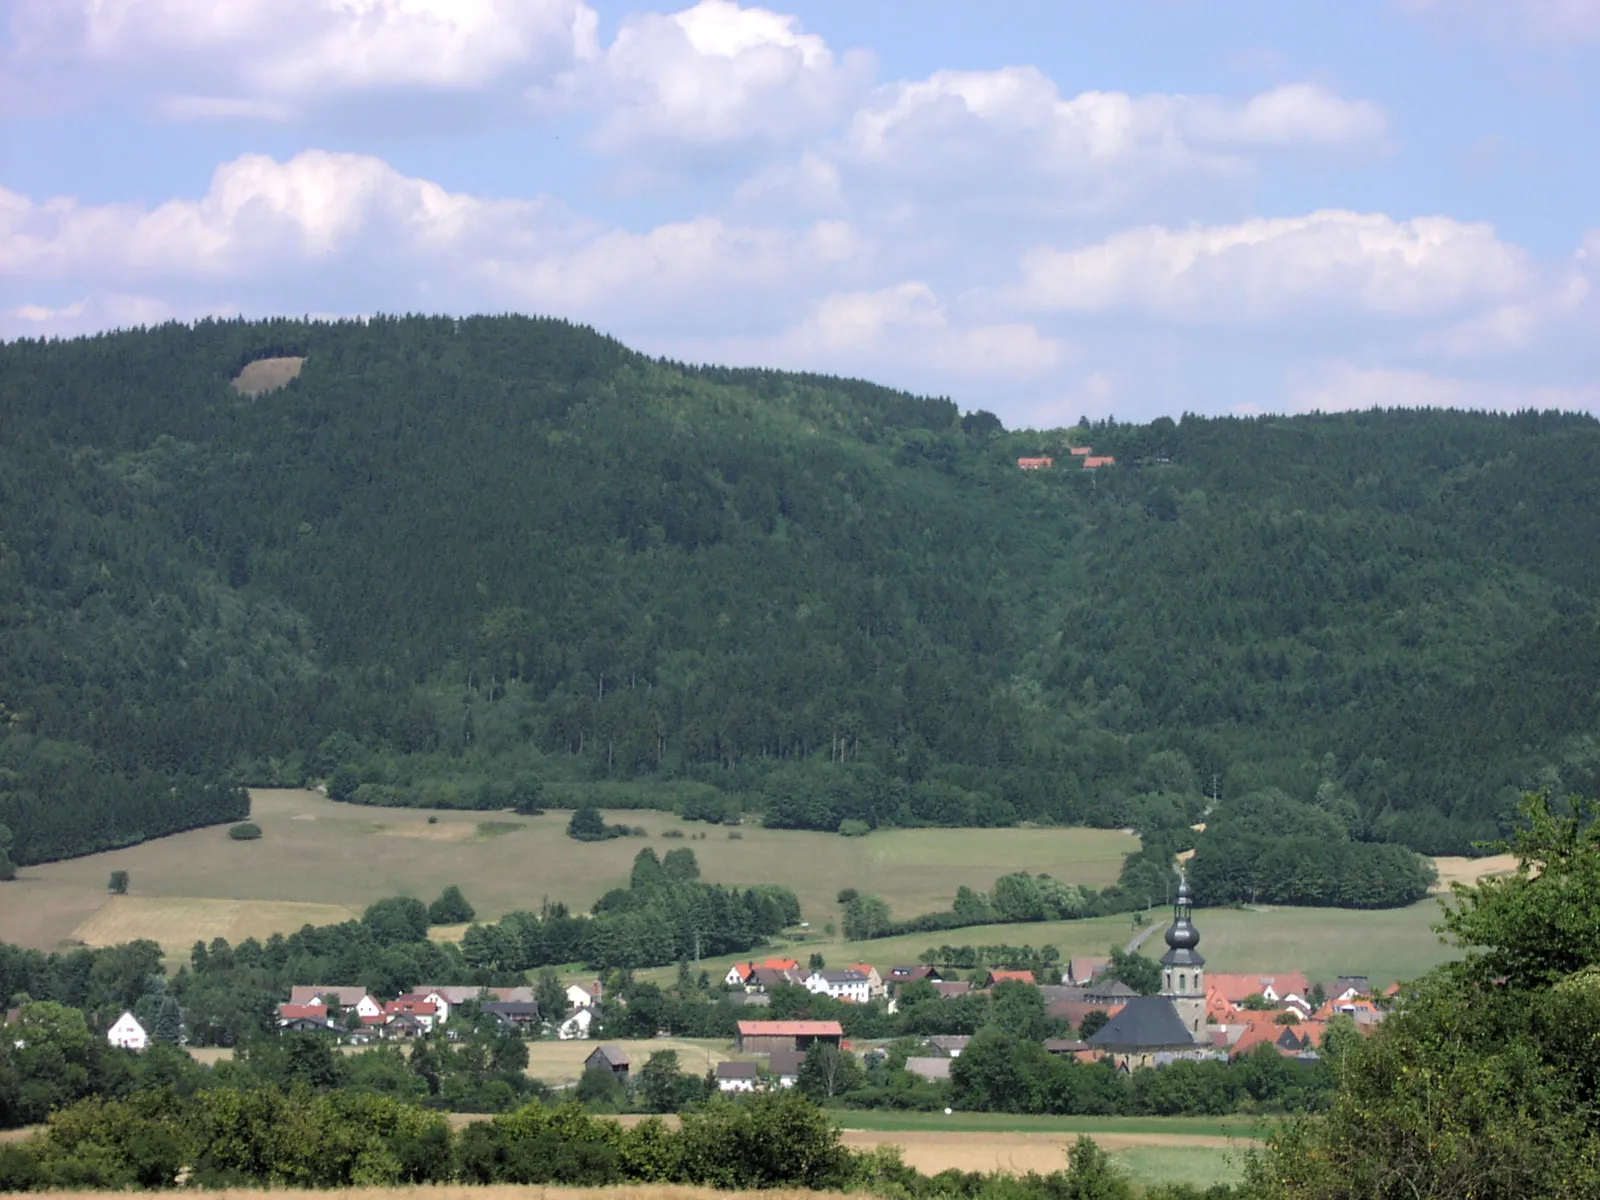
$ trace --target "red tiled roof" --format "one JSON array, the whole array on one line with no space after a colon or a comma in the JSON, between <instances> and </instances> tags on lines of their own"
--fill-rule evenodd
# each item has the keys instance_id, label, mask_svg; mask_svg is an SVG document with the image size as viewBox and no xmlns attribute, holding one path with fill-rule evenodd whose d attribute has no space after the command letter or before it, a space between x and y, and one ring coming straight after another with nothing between
<instances>
[{"instance_id":1,"label":"red tiled roof","mask_svg":"<svg viewBox=\"0 0 1600 1200\"><path fill-rule=\"evenodd\" d=\"M287 1004L281 1004L278 1009L279 1017L284 1020L306 1019L327 1020L327 1006L320 1004L303 1005Z\"/></svg>"},{"instance_id":2,"label":"red tiled roof","mask_svg":"<svg viewBox=\"0 0 1600 1200\"><path fill-rule=\"evenodd\" d=\"M989 979L990 983L996 983L1008 981L1018 981L1032 984L1036 982L1033 972L1024 970L995 970L990 972Z\"/></svg>"},{"instance_id":3,"label":"red tiled roof","mask_svg":"<svg viewBox=\"0 0 1600 1200\"><path fill-rule=\"evenodd\" d=\"M796 959L788 958L770 958L762 965L766 968L781 971L799 968L800 963Z\"/></svg>"},{"instance_id":4,"label":"red tiled roof","mask_svg":"<svg viewBox=\"0 0 1600 1200\"><path fill-rule=\"evenodd\" d=\"M1206 979L1208 992L1213 992L1232 1004L1240 1004L1249 996L1262 994L1269 985L1280 998L1293 994L1305 998L1312 989L1303 971L1292 970L1274 973L1250 974L1212 973Z\"/></svg>"},{"instance_id":5,"label":"red tiled roof","mask_svg":"<svg viewBox=\"0 0 1600 1200\"><path fill-rule=\"evenodd\" d=\"M1092 469L1104 466L1115 465L1115 458L1112 456L1088 456L1083 458L1083 467L1087 469Z\"/></svg>"},{"instance_id":6,"label":"red tiled roof","mask_svg":"<svg viewBox=\"0 0 1600 1200\"><path fill-rule=\"evenodd\" d=\"M390 1015L399 1014L406 1014L418 1016L432 1016L437 1014L438 1006L433 1003L418 999L402 998L385 1005L385 1013Z\"/></svg>"},{"instance_id":7,"label":"red tiled roof","mask_svg":"<svg viewBox=\"0 0 1600 1200\"><path fill-rule=\"evenodd\" d=\"M1021 457L1017 458L1017 464L1020 469L1047 469L1053 467L1053 458L1042 456L1038 457Z\"/></svg>"},{"instance_id":8,"label":"red tiled roof","mask_svg":"<svg viewBox=\"0 0 1600 1200\"><path fill-rule=\"evenodd\" d=\"M786 1021L738 1021L738 1031L741 1036L843 1036L842 1026L836 1021L790 1020Z\"/></svg>"},{"instance_id":9,"label":"red tiled roof","mask_svg":"<svg viewBox=\"0 0 1600 1200\"><path fill-rule=\"evenodd\" d=\"M1073 456L1084 456L1093 455L1092 447L1069 447L1069 454Z\"/></svg>"}]
</instances>

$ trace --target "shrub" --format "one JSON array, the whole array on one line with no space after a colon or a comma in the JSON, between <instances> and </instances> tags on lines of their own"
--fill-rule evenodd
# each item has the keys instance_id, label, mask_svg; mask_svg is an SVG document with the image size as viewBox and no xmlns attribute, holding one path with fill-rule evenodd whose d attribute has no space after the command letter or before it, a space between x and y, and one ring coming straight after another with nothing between
<instances>
[{"instance_id":1,"label":"shrub","mask_svg":"<svg viewBox=\"0 0 1600 1200\"><path fill-rule=\"evenodd\" d=\"M233 825L228 831L228 837L235 841L255 840L261 838L262 832L257 824L250 822Z\"/></svg>"},{"instance_id":2,"label":"shrub","mask_svg":"<svg viewBox=\"0 0 1600 1200\"><path fill-rule=\"evenodd\" d=\"M431 925L447 925L468 923L475 919L475 910L465 898L459 886L453 884L446 887L438 898L428 907L428 918Z\"/></svg>"},{"instance_id":3,"label":"shrub","mask_svg":"<svg viewBox=\"0 0 1600 1200\"><path fill-rule=\"evenodd\" d=\"M730 840L742 840L742 832L735 830L729 830L726 837Z\"/></svg>"},{"instance_id":4,"label":"shrub","mask_svg":"<svg viewBox=\"0 0 1600 1200\"><path fill-rule=\"evenodd\" d=\"M683 830L674 828L675 829L668 829L663 831L660 836L665 839L681 839L685 838L685 834Z\"/></svg>"},{"instance_id":5,"label":"shrub","mask_svg":"<svg viewBox=\"0 0 1600 1200\"><path fill-rule=\"evenodd\" d=\"M841 821L838 831L841 835L848 837L855 837L864 836L871 831L871 827L865 821L851 818Z\"/></svg>"}]
</instances>

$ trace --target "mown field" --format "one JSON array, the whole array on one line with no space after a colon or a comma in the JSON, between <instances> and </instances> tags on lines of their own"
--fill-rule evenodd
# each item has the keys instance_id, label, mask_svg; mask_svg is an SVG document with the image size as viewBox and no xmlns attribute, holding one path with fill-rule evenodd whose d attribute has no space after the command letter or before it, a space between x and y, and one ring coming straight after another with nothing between
<instances>
[{"instance_id":1,"label":"mown field","mask_svg":"<svg viewBox=\"0 0 1600 1200\"><path fill-rule=\"evenodd\" d=\"M568 813L555 811L539 817L358 807L333 802L313 791L259 790L252 793L252 818L264 831L258 841L232 842L221 827L191 831L119 850L23 869L0 915L0 939L48 949L70 939L94 941L114 929L119 937L147 937L185 953L200 927L241 929L257 935L338 919L381 897L403 893L430 899L451 882L461 885L483 918L539 905L546 896L582 908L627 879L633 857L647 844L659 853L682 844L694 848L706 880L738 885L777 881L797 890L808 921L818 930L839 917L836 894L849 886L880 893L904 916L948 906L960 884L986 889L1002 872L1027 869L1098 887L1116 880L1124 855L1138 846L1131 834L1095 829L893 830L861 838L748 826L731 832L656 812L614 813L608 819L646 828L650 836L583 845L564 836ZM106 879L117 868L130 872L130 900L107 904ZM329 908L273 910L281 902ZM662 837L669 829L684 833L683 839Z\"/></svg>"}]
</instances>

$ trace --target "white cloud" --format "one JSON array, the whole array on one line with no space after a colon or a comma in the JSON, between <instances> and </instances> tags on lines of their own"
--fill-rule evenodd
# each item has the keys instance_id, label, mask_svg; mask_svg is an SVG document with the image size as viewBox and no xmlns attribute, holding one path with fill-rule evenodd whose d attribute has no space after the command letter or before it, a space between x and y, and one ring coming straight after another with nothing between
<instances>
[{"instance_id":1,"label":"white cloud","mask_svg":"<svg viewBox=\"0 0 1600 1200\"><path fill-rule=\"evenodd\" d=\"M683 145L706 147L757 140L786 141L838 122L871 81L872 57L859 51L838 59L820 36L803 32L796 18L756 7L743 8L729 0L703 0L693 7L669 15L641 14L627 18L601 60L574 85L587 103L603 113L596 143L604 150L637 152Z\"/></svg>"},{"instance_id":2,"label":"white cloud","mask_svg":"<svg viewBox=\"0 0 1600 1200\"><path fill-rule=\"evenodd\" d=\"M1520 296L1533 274L1523 251L1498 239L1490 225L1461 223L1442 215L1399 221L1385 215L1326 210L1299 217L1251 219L1234 225L1172 229L1155 226L1122 231L1097 244L1075 250L1038 249L1025 256L1020 297L1029 305L1081 312L1136 310L1179 321L1208 324L1256 322L1306 315L1364 314L1382 317L1446 316L1466 306Z\"/></svg>"},{"instance_id":3,"label":"white cloud","mask_svg":"<svg viewBox=\"0 0 1600 1200\"><path fill-rule=\"evenodd\" d=\"M220 166L200 200L171 200L149 210L136 205L81 205L67 197L38 202L0 188L0 272L16 279L239 278L281 275L350 251L363 243L389 254L411 257L454 250L471 241L558 242L575 224L547 201L488 201L449 191L430 181L403 176L379 158L311 150L282 163L261 155L246 155Z\"/></svg>"},{"instance_id":4,"label":"white cloud","mask_svg":"<svg viewBox=\"0 0 1600 1200\"><path fill-rule=\"evenodd\" d=\"M404 88L476 91L509 77L562 70L597 53L595 14L580 0L75 0L16 0L11 21L14 53L8 66L21 76L43 78L52 70L74 76L81 86L138 80L158 94L157 111L179 118L280 117L312 101L339 92Z\"/></svg>"},{"instance_id":5,"label":"white cloud","mask_svg":"<svg viewBox=\"0 0 1600 1200\"><path fill-rule=\"evenodd\" d=\"M1401 9L1432 17L1453 27L1465 22L1494 37L1510 36L1518 39L1562 45L1577 41L1600 39L1600 0L1400 0Z\"/></svg>"},{"instance_id":6,"label":"white cloud","mask_svg":"<svg viewBox=\"0 0 1600 1200\"><path fill-rule=\"evenodd\" d=\"M983 141L998 138L1012 149L1024 149L1043 171L1066 174L1093 165L1146 157L1185 163L1248 147L1304 145L1358 145L1382 139L1388 126L1382 109L1366 101L1348 101L1310 84L1287 85L1239 102L1216 97L1091 91L1063 99L1055 83L1036 68L1026 66L987 71L939 71L923 81L888 85L855 117L848 139L863 158L895 164L930 153L953 138L957 160L966 161Z\"/></svg>"},{"instance_id":7,"label":"white cloud","mask_svg":"<svg viewBox=\"0 0 1600 1200\"><path fill-rule=\"evenodd\" d=\"M1359 366L1344 362L1333 362L1291 372L1284 391L1288 412L1340 412L1392 407L1413 408L1449 408L1492 411L1549 410L1595 411L1600 408L1600 385L1560 385L1454 378L1416 370Z\"/></svg>"}]
</instances>

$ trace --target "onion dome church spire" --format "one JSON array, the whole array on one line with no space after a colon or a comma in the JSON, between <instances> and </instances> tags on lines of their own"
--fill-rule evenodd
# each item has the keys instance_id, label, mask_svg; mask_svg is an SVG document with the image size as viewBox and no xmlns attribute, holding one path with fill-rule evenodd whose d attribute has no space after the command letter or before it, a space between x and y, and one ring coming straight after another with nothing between
<instances>
[{"instance_id":1,"label":"onion dome church spire","mask_svg":"<svg viewBox=\"0 0 1600 1200\"><path fill-rule=\"evenodd\" d=\"M1197 951L1201 936L1192 921L1192 892L1186 878L1181 877L1174 909L1173 922L1166 932L1165 939L1168 949L1161 959L1163 982L1161 994L1171 1000L1185 1026L1198 1041L1205 1014L1204 958Z\"/></svg>"}]
</instances>

